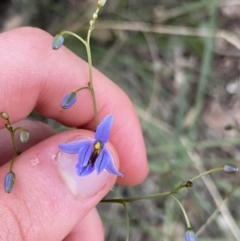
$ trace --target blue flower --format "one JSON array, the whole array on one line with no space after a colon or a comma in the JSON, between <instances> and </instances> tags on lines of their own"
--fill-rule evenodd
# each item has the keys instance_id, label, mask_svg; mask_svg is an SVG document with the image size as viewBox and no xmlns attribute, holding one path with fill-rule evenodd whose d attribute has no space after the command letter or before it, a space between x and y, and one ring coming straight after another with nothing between
<instances>
[{"instance_id":1,"label":"blue flower","mask_svg":"<svg viewBox=\"0 0 240 241\"><path fill-rule=\"evenodd\" d=\"M188 241L197 241L197 237L193 230L189 229L188 229L185 234L185 240Z\"/></svg>"},{"instance_id":2,"label":"blue flower","mask_svg":"<svg viewBox=\"0 0 240 241\"><path fill-rule=\"evenodd\" d=\"M71 154L78 154L78 162L76 166L76 171L79 176L85 176L91 174L95 169L99 175L104 169L112 174L119 176L124 176L116 170L112 157L110 153L105 146L109 138L111 128L113 121L113 115L109 115L104 118L102 122L99 124L95 133L95 140L86 140L73 142L65 144L62 144L58 146L60 150L66 153Z\"/></svg>"}]
</instances>

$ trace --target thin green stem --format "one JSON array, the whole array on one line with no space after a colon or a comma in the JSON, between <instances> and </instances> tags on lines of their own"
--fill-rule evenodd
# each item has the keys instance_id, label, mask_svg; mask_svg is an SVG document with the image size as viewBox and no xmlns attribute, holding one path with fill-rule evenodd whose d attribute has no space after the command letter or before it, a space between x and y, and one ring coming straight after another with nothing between
<instances>
[{"instance_id":1,"label":"thin green stem","mask_svg":"<svg viewBox=\"0 0 240 241\"><path fill-rule=\"evenodd\" d=\"M126 219L126 230L127 228L126 233L127 231L126 237L126 241L129 241L130 227L129 217L126 203L122 203L124 207Z\"/></svg>"},{"instance_id":2,"label":"thin green stem","mask_svg":"<svg viewBox=\"0 0 240 241\"><path fill-rule=\"evenodd\" d=\"M145 196L137 197L122 199L104 199L100 201L103 203L132 203L132 202L146 199L150 199L159 197L164 196L168 196L176 193L183 188L187 187L188 189L187 182L183 182L178 186L169 191L161 193L157 193ZM212 169L201 174L200 174L193 178L188 181L192 182L197 179L203 177L203 176L214 172L221 171L223 170L223 167L219 167Z\"/></svg>"},{"instance_id":3,"label":"thin green stem","mask_svg":"<svg viewBox=\"0 0 240 241\"><path fill-rule=\"evenodd\" d=\"M12 141L14 148L15 153L18 155L20 151L18 150L15 138L15 133L13 129L12 130L12 126L10 131L10 129L8 129L10 133Z\"/></svg>"},{"instance_id":4,"label":"thin green stem","mask_svg":"<svg viewBox=\"0 0 240 241\"><path fill-rule=\"evenodd\" d=\"M95 129L97 128L98 122L97 104L96 99L95 93L93 85L92 65L92 59L91 55L90 40L91 33L93 29L90 25L89 31L88 29L87 40L86 48L88 61L89 69L89 89L91 93L93 102L94 115L95 121Z\"/></svg>"},{"instance_id":5,"label":"thin green stem","mask_svg":"<svg viewBox=\"0 0 240 241\"><path fill-rule=\"evenodd\" d=\"M66 30L63 31L59 34L63 35L66 34L73 36L82 42L84 44L85 48L87 44L85 40L78 35L73 32Z\"/></svg>"},{"instance_id":6,"label":"thin green stem","mask_svg":"<svg viewBox=\"0 0 240 241\"><path fill-rule=\"evenodd\" d=\"M181 189L185 187L186 187L186 182L184 182L178 186L170 191L165 192L161 193L157 193L145 196L131 198L121 199L104 199L100 201L104 203L110 202L117 203L122 203L122 202L126 203L130 203L136 201L148 199L150 199L163 196L168 196L174 193L176 193Z\"/></svg>"},{"instance_id":7,"label":"thin green stem","mask_svg":"<svg viewBox=\"0 0 240 241\"><path fill-rule=\"evenodd\" d=\"M195 177L189 180L193 182L195 180L204 176L205 175L215 172L224 170L223 169L223 167L219 167L212 169L200 174Z\"/></svg>"},{"instance_id":8,"label":"thin green stem","mask_svg":"<svg viewBox=\"0 0 240 241\"><path fill-rule=\"evenodd\" d=\"M10 172L12 172L13 166L16 156L20 155L21 152L20 151L17 147L15 136L15 132L18 130L24 129L25 130L24 128L20 127L18 127L14 129L12 127L9 119L6 119L7 123L5 126L8 131L9 131L11 138L14 150L14 152L10 165Z\"/></svg>"},{"instance_id":9,"label":"thin green stem","mask_svg":"<svg viewBox=\"0 0 240 241\"><path fill-rule=\"evenodd\" d=\"M94 113L95 127L96 130L98 123L98 117L97 108L96 99L95 92L93 86L92 88L90 87L89 89L91 93L93 102Z\"/></svg>"},{"instance_id":10,"label":"thin green stem","mask_svg":"<svg viewBox=\"0 0 240 241\"><path fill-rule=\"evenodd\" d=\"M78 89L75 91L73 92L77 93L81 91L81 90L88 89L90 90L89 86L85 86L83 87L82 87Z\"/></svg>"},{"instance_id":11,"label":"thin green stem","mask_svg":"<svg viewBox=\"0 0 240 241\"><path fill-rule=\"evenodd\" d=\"M170 196L174 199L175 199L176 203L177 202L181 209L185 218L187 226L187 229L191 229L190 221L189 220L185 210L183 206L179 200L173 195Z\"/></svg>"},{"instance_id":12,"label":"thin green stem","mask_svg":"<svg viewBox=\"0 0 240 241\"><path fill-rule=\"evenodd\" d=\"M90 39L91 31L92 33L91 26L88 31L87 37L86 48L88 61L89 67L89 84L90 88L93 88L93 84L92 71L92 61L91 52L90 43Z\"/></svg>"},{"instance_id":13,"label":"thin green stem","mask_svg":"<svg viewBox=\"0 0 240 241\"><path fill-rule=\"evenodd\" d=\"M11 139L13 144L14 150L17 156L20 152L19 150L18 150L15 138L15 130L20 128L22 127L19 127L15 129L13 129L10 123L9 119L5 120L7 121L7 125L5 125L5 126L9 132L11 136Z\"/></svg>"},{"instance_id":14,"label":"thin green stem","mask_svg":"<svg viewBox=\"0 0 240 241\"><path fill-rule=\"evenodd\" d=\"M97 104L96 99L95 92L93 86L92 67L92 61L90 45L90 36L93 29L94 28L90 26L87 36L87 41L86 41L78 35L70 31L65 30L60 33L62 35L67 34L73 36L83 43L84 47L85 45L87 55L89 70L89 80L88 87L83 87L77 90L79 91L83 89L89 89L92 97L94 114L95 124L95 129L97 128L98 122Z\"/></svg>"},{"instance_id":15,"label":"thin green stem","mask_svg":"<svg viewBox=\"0 0 240 241\"><path fill-rule=\"evenodd\" d=\"M9 169L11 173L12 171L14 162L17 155L14 151L14 153L10 164L10 168Z\"/></svg>"},{"instance_id":16,"label":"thin green stem","mask_svg":"<svg viewBox=\"0 0 240 241\"><path fill-rule=\"evenodd\" d=\"M171 195L173 193L171 190L170 192L166 192L153 194L145 196L131 198L121 199L104 199L100 201L103 203L111 203L109 202L114 203L133 203L131 202L142 200L154 198L158 197ZM180 190L182 188L181 186Z\"/></svg>"},{"instance_id":17,"label":"thin green stem","mask_svg":"<svg viewBox=\"0 0 240 241\"><path fill-rule=\"evenodd\" d=\"M15 136L15 132L19 130L23 130L21 131L26 130L25 128L21 127L15 127L17 128L13 129L13 132Z\"/></svg>"}]
</instances>

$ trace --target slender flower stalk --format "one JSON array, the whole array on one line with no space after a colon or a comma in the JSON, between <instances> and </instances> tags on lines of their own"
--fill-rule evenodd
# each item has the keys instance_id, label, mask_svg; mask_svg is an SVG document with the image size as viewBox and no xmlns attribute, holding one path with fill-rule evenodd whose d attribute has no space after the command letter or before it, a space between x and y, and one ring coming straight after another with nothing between
<instances>
[{"instance_id":1,"label":"slender flower stalk","mask_svg":"<svg viewBox=\"0 0 240 241\"><path fill-rule=\"evenodd\" d=\"M15 136L15 132L19 129L19 127L15 128L17 129L13 129L13 127L11 125L8 114L6 112L2 112L1 115L2 118L6 120L7 124L5 126L8 131L9 131L11 138L14 150L14 154L10 165L10 172L12 172L12 169L14 161L16 156L21 154L20 150L17 147ZM23 128L21 128L21 129L25 129Z\"/></svg>"},{"instance_id":2,"label":"slender flower stalk","mask_svg":"<svg viewBox=\"0 0 240 241\"><path fill-rule=\"evenodd\" d=\"M2 118L7 122L5 125L6 129L9 131L11 138L13 146L14 151L13 156L11 160L9 171L6 175L4 181L4 188L7 193L11 193L14 186L15 178L15 174L13 171L13 165L15 160L17 156L21 154L21 152L17 147L15 135L18 130L20 130L20 141L24 143L28 142L30 135L27 129L26 129L22 127L17 127L14 129L11 125L9 118L9 116L6 112L2 112L1 115Z\"/></svg>"},{"instance_id":3,"label":"slender flower stalk","mask_svg":"<svg viewBox=\"0 0 240 241\"><path fill-rule=\"evenodd\" d=\"M93 108L95 120L95 128L97 128L98 122L97 104L95 92L93 85L92 63L90 40L91 34L94 28L95 21L97 20L99 10L105 5L106 1L107 0L99 0L97 4L97 8L93 14L91 21L89 23L89 27L86 40L83 39L83 38L76 34L70 31L65 30L55 36L52 42L52 48L56 50L60 48L63 45L64 41L64 36L65 34L74 36L76 38L85 46L87 55L89 70L89 78L88 87L84 87L80 89L88 88L91 94L93 103ZM76 101L75 95L73 93L75 92L72 92L66 95L65 95L62 101L62 106L65 110L66 109L70 108Z\"/></svg>"},{"instance_id":4,"label":"slender flower stalk","mask_svg":"<svg viewBox=\"0 0 240 241\"><path fill-rule=\"evenodd\" d=\"M196 235L193 231L191 227L189 219L185 210L183 206L179 200L173 195L170 196L177 202L181 209L183 213L186 223L187 227L187 232L186 230L185 237L186 241L197 241L197 239Z\"/></svg>"},{"instance_id":5,"label":"slender flower stalk","mask_svg":"<svg viewBox=\"0 0 240 241\"><path fill-rule=\"evenodd\" d=\"M183 213L187 226L188 229L191 229L191 227L189 219L185 210L183 206L179 200L173 195L170 196L177 202L181 209Z\"/></svg>"},{"instance_id":6,"label":"slender flower stalk","mask_svg":"<svg viewBox=\"0 0 240 241\"><path fill-rule=\"evenodd\" d=\"M70 35L76 38L85 46L87 55L89 70L89 79L88 86L81 87L78 91L73 91L76 93L84 89L89 89L89 90L91 94L93 103L93 107L95 122L95 128L97 127L98 123L97 103L94 89L93 85L92 68L92 62L90 44L90 37L92 30L93 29L90 30L91 26L88 31L87 40L86 42L83 38L76 34L70 31L65 30L55 36L53 41L58 42L55 39L59 35L61 36L66 35ZM73 98L67 99L72 92L64 96L64 97L61 104L64 109L68 109L69 108L74 104L76 100ZM57 43L57 47L55 48L53 49L59 49L57 48L60 44Z\"/></svg>"},{"instance_id":7,"label":"slender flower stalk","mask_svg":"<svg viewBox=\"0 0 240 241\"><path fill-rule=\"evenodd\" d=\"M120 199L104 199L100 201L103 202L113 202L118 203L127 202L125 203L131 202L129 203L133 202L146 199L150 199L165 196L169 196L176 193L180 190L184 188L186 188L190 189L193 185L193 181L202 177L208 174L213 173L219 171L223 171L224 169L224 167L219 167L212 169L198 175L194 177L188 181L182 182L181 184L169 191L164 192L160 193L157 193L149 195L136 197L123 199L119 198Z\"/></svg>"}]
</instances>

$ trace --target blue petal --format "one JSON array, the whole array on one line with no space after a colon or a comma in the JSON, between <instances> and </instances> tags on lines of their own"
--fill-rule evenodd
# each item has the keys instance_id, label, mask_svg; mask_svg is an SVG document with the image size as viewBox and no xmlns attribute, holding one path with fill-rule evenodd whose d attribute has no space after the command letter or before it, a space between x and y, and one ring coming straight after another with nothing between
<instances>
[{"instance_id":1,"label":"blue petal","mask_svg":"<svg viewBox=\"0 0 240 241\"><path fill-rule=\"evenodd\" d=\"M80 164L79 162L76 166L76 171L79 176L86 176L90 174L94 171L94 166L88 165L84 167L80 165Z\"/></svg>"},{"instance_id":2,"label":"blue petal","mask_svg":"<svg viewBox=\"0 0 240 241\"><path fill-rule=\"evenodd\" d=\"M62 108L67 109L71 107L76 102L77 98L76 97L76 93L74 92L70 92L72 93L69 93L66 95L64 97L61 104Z\"/></svg>"},{"instance_id":3,"label":"blue petal","mask_svg":"<svg viewBox=\"0 0 240 241\"><path fill-rule=\"evenodd\" d=\"M78 160L78 164L82 167L83 167L87 166L89 159L90 158L93 147L93 142L91 141L89 142L84 144L79 151Z\"/></svg>"},{"instance_id":4,"label":"blue petal","mask_svg":"<svg viewBox=\"0 0 240 241\"><path fill-rule=\"evenodd\" d=\"M185 240L188 241L197 241L197 236L196 235L193 231L193 230L190 229L186 231L185 236Z\"/></svg>"},{"instance_id":5,"label":"blue petal","mask_svg":"<svg viewBox=\"0 0 240 241\"><path fill-rule=\"evenodd\" d=\"M107 164L104 168L105 170L114 175L121 176L123 176L123 174L116 170L112 157L109 152L105 147L102 151L104 156L104 163L108 163Z\"/></svg>"},{"instance_id":6,"label":"blue petal","mask_svg":"<svg viewBox=\"0 0 240 241\"><path fill-rule=\"evenodd\" d=\"M105 151L105 147L101 152L97 158L94 167L95 165L95 169L99 175L102 171L103 171L108 164L109 160L109 159Z\"/></svg>"},{"instance_id":7,"label":"blue petal","mask_svg":"<svg viewBox=\"0 0 240 241\"><path fill-rule=\"evenodd\" d=\"M58 145L58 148L62 151L69 154L75 154L79 153L80 148L86 145L88 145L92 144L92 141L88 140L86 141L80 141L74 142L63 144Z\"/></svg>"},{"instance_id":8,"label":"blue petal","mask_svg":"<svg viewBox=\"0 0 240 241\"><path fill-rule=\"evenodd\" d=\"M96 140L101 142L103 144L107 142L108 141L111 128L113 121L113 116L111 115L107 115L109 116L106 116L98 126L95 134L95 138Z\"/></svg>"}]
</instances>

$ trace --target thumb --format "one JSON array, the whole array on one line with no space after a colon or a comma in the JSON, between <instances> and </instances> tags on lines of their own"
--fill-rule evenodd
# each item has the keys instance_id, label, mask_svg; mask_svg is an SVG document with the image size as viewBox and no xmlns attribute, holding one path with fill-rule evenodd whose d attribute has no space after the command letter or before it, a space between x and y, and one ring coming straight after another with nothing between
<instances>
[{"instance_id":1,"label":"thumb","mask_svg":"<svg viewBox=\"0 0 240 241\"><path fill-rule=\"evenodd\" d=\"M63 240L73 229L93 208L107 193L112 187L116 180L116 176L104 171L99 174L93 173L85 177L78 176L75 171L75 166L77 162L77 155L72 155L60 152L57 146L60 144L77 140L93 138L93 133L85 130L74 130L56 135L40 143L18 156L14 165L14 171L16 178L14 188L11 194L7 194L1 188L0 193L1 197L0 202L1 217L0 222L2 240ZM118 158L116 153L111 145L107 144L106 146L111 154L116 166L118 165ZM2 183L4 182L3 178L9 169L9 163L7 163L0 168L0 174Z\"/></svg>"}]
</instances>

